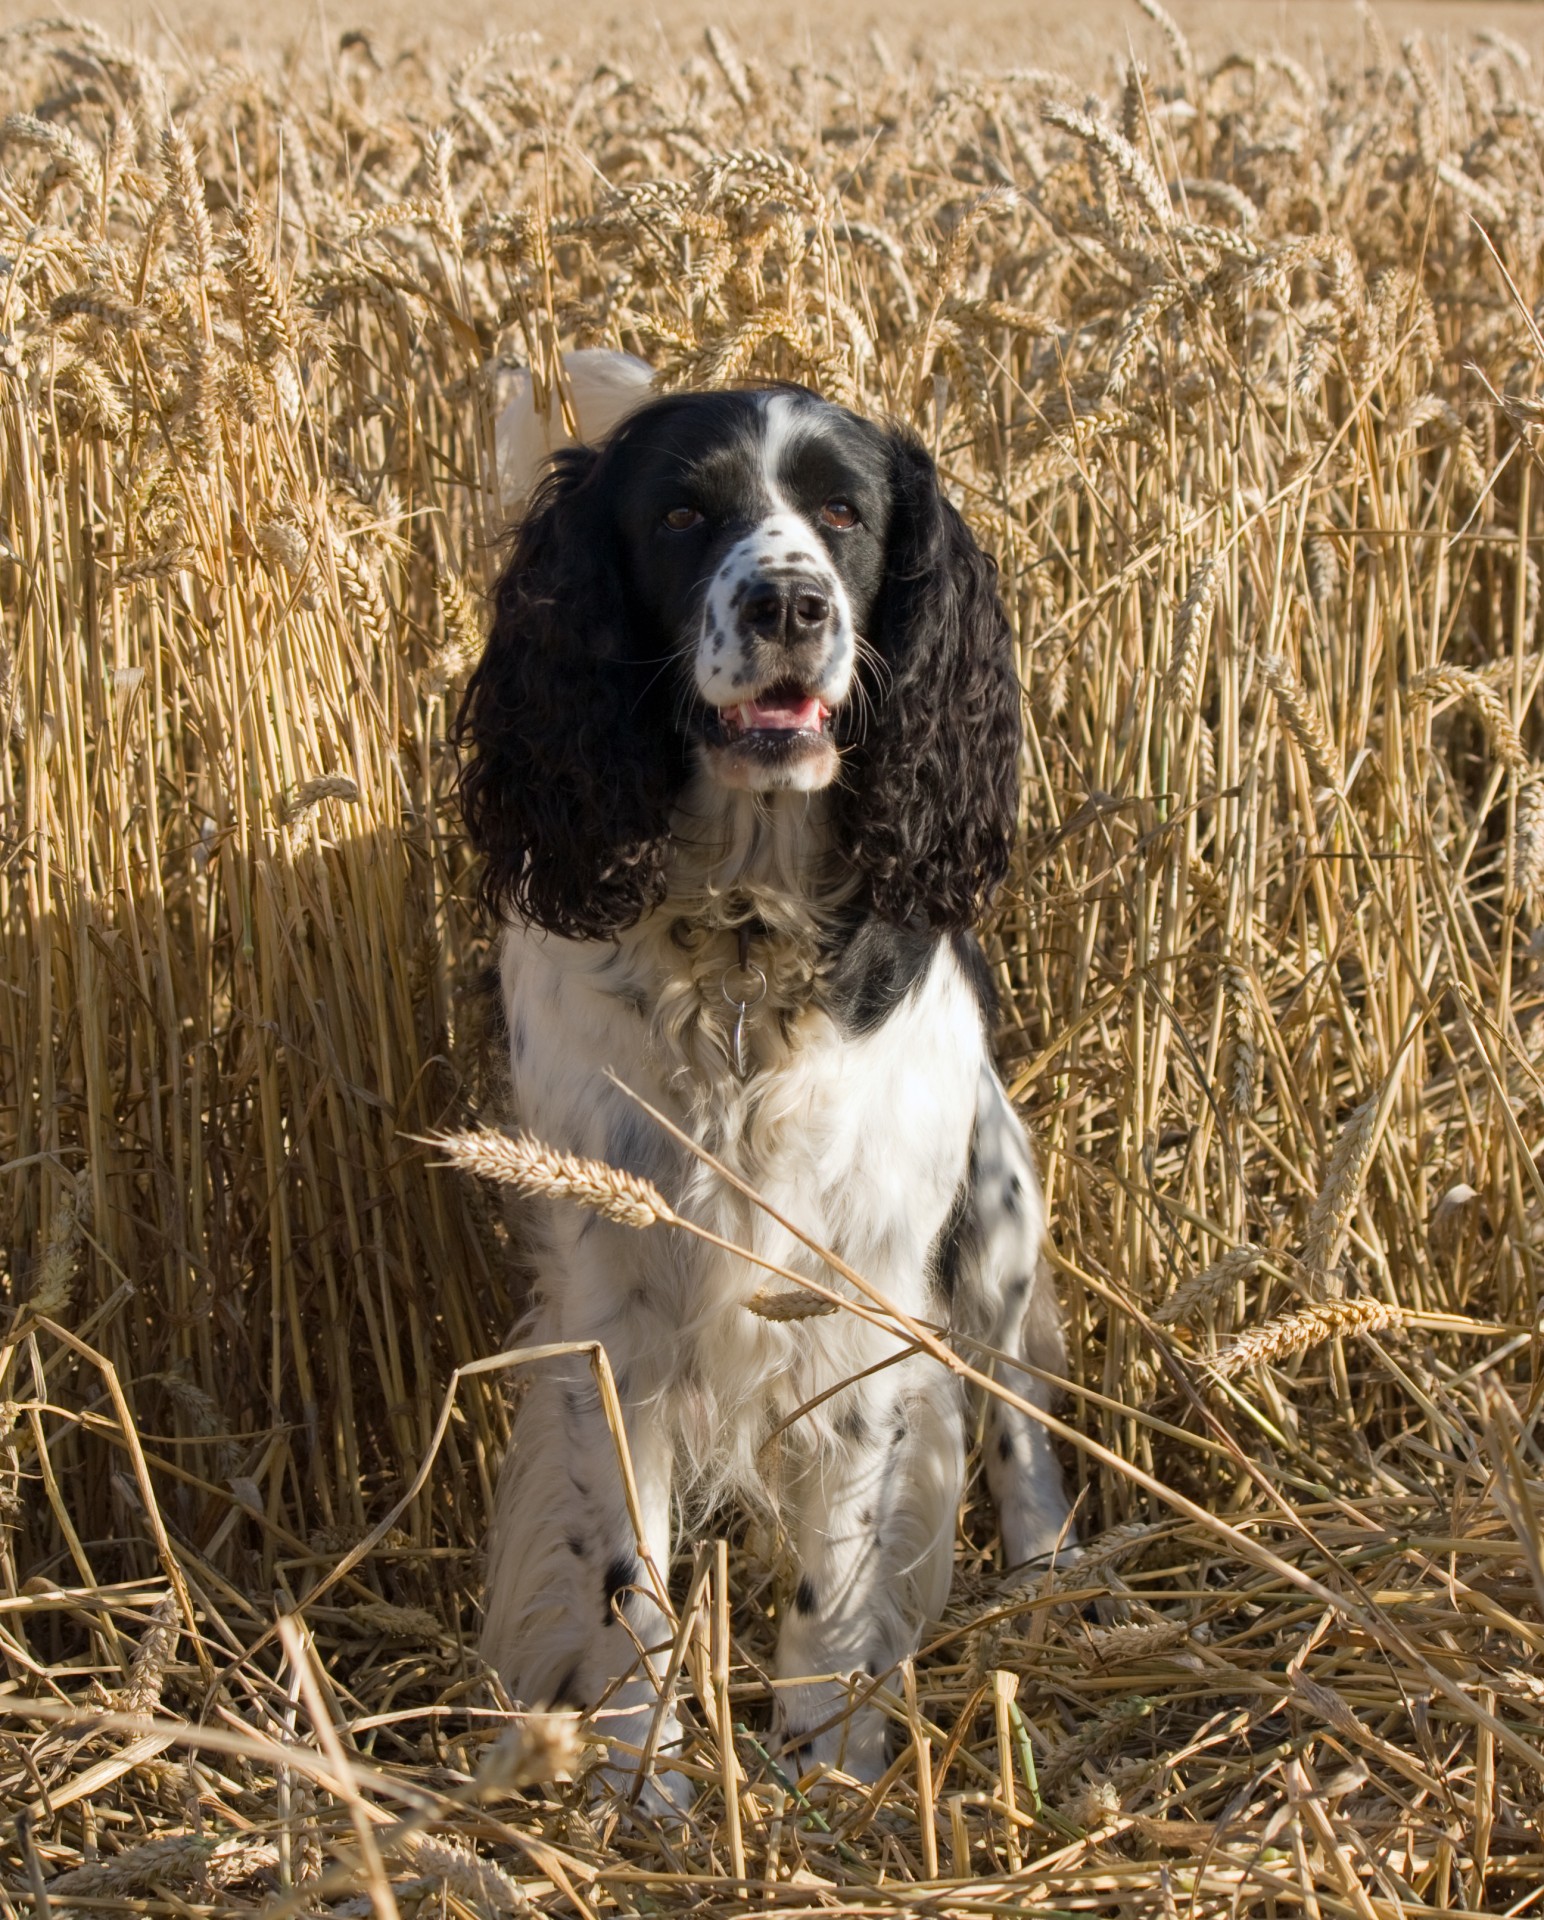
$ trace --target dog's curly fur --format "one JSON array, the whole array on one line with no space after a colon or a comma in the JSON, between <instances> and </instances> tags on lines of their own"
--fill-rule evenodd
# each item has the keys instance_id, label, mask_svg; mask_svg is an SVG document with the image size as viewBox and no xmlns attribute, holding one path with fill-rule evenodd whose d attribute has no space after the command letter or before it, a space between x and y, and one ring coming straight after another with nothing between
<instances>
[{"instance_id":1,"label":"dog's curly fur","mask_svg":"<svg viewBox=\"0 0 1544 1920\"><path fill-rule=\"evenodd\" d=\"M971 927L1005 873L1018 805L1019 689L993 565L975 544L920 444L789 388L671 397L638 411L603 445L560 452L534 497L497 588L490 639L460 713L461 794L488 905L506 916L501 967L516 1117L548 1140L659 1180L683 1213L764 1260L832 1279L797 1238L642 1121L607 1070L654 1102L815 1240L834 1249L907 1312L948 1322L1053 1373L1062 1360L1055 1300L1039 1264L1040 1198L1027 1142L990 1065L990 985ZM640 1235L555 1202L532 1210L537 1280L529 1339L603 1342L617 1378L652 1560L668 1567L677 1509L700 1519L731 1492L776 1515L790 1563L777 1669L788 1744L872 1777L883 1765L883 1722L871 1708L843 1719L851 1675L879 1674L910 1652L947 1591L966 1448L965 1408L953 1376L854 1315L772 1323L747 1309L765 1270L677 1236ZM485 1651L518 1699L612 1705L611 1732L641 1738L666 1619L642 1575L615 1454L591 1384L579 1364L546 1369L522 1400L491 1539ZM984 1460L1010 1562L1052 1552L1068 1540L1068 1512L1044 1428L993 1400ZM1014 1384L1043 1407L1048 1388L1021 1375Z\"/></svg>"}]
</instances>

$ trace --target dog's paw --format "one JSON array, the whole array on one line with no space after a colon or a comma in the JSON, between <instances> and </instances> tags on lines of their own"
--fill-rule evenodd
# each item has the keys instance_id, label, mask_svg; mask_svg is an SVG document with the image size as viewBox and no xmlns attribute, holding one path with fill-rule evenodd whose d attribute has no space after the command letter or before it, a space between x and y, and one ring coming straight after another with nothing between
<instances>
[{"instance_id":1,"label":"dog's paw","mask_svg":"<svg viewBox=\"0 0 1544 1920\"><path fill-rule=\"evenodd\" d=\"M632 1708L617 1713L596 1715L596 1729L604 1738L608 1756L590 1775L591 1792L598 1798L615 1798L629 1802L651 1819L666 1824L683 1822L691 1815L698 1793L697 1783L671 1763L683 1750L685 1738L681 1723L672 1713L663 1720L652 1753L646 1748L653 1719L652 1708ZM640 1772L646 1759L648 1771Z\"/></svg>"},{"instance_id":2,"label":"dog's paw","mask_svg":"<svg viewBox=\"0 0 1544 1920\"><path fill-rule=\"evenodd\" d=\"M785 1725L778 1756L778 1764L788 1778L798 1781L817 1769L824 1773L839 1773L863 1784L871 1784L881 1778L888 1764L886 1724L882 1715L872 1708L861 1708L812 1734L800 1731L796 1726Z\"/></svg>"}]
</instances>

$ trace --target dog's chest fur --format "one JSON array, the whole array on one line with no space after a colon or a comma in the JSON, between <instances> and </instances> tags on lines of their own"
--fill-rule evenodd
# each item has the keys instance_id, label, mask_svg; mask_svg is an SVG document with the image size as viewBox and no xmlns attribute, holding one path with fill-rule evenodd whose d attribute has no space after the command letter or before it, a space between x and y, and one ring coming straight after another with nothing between
<instances>
[{"instance_id":1,"label":"dog's chest fur","mask_svg":"<svg viewBox=\"0 0 1544 1920\"><path fill-rule=\"evenodd\" d=\"M772 837L739 861L713 860L718 885L696 886L687 861L668 900L614 945L566 941L512 927L504 938L503 975L516 1117L544 1139L655 1179L675 1206L726 1240L831 1286L834 1274L766 1211L735 1193L676 1145L616 1087L618 1080L642 1095L752 1186L774 1211L837 1253L913 1314L928 1311L930 1257L964 1178L985 1046L979 1003L948 942L823 944L824 914L809 890L780 887L778 867L790 850ZM626 1230L552 1208L545 1225L555 1255L541 1308L548 1333L610 1321L635 1376L631 1392L655 1393L681 1424L679 1439L701 1482L755 1492L764 1478L758 1450L769 1424L894 1350L894 1343L849 1314L775 1324L746 1307L757 1288L783 1284L754 1264L657 1229L644 1243L616 1244ZM746 1074L731 1057L742 919L755 922L748 956L768 984L746 1017ZM817 1446L841 1421L841 1393L797 1425L802 1445Z\"/></svg>"}]
</instances>

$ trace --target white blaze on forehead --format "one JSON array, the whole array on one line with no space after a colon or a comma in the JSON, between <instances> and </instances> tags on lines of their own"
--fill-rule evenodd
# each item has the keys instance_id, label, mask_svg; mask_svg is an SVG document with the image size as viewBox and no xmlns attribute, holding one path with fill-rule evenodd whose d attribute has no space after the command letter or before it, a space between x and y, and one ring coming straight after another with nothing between
<instances>
[{"instance_id":1,"label":"white blaze on forehead","mask_svg":"<svg viewBox=\"0 0 1544 1920\"><path fill-rule=\"evenodd\" d=\"M831 706L844 699L849 689L856 659L855 630L846 589L816 526L795 507L787 482L791 452L812 426L807 410L787 393L761 395L757 464L758 498L744 504L762 517L724 556L707 587L695 663L698 691L712 706L731 706L753 697L779 678L776 668L768 672L765 652L743 625L741 611L747 593L755 580L794 576L816 585L832 603L826 647L812 686Z\"/></svg>"},{"instance_id":2,"label":"white blaze on forehead","mask_svg":"<svg viewBox=\"0 0 1544 1920\"><path fill-rule=\"evenodd\" d=\"M774 510L791 511L791 503L784 489L784 475L787 457L797 439L802 438L799 406L790 395L774 392L764 398L761 444L761 477Z\"/></svg>"}]
</instances>

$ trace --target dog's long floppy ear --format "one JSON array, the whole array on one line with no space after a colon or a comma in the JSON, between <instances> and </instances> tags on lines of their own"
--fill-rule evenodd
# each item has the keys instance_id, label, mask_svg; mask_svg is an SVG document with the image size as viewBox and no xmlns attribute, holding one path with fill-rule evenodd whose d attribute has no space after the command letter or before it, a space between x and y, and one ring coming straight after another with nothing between
<instances>
[{"instance_id":1,"label":"dog's long floppy ear","mask_svg":"<svg viewBox=\"0 0 1544 1920\"><path fill-rule=\"evenodd\" d=\"M669 805L677 770L671 731L655 712L657 672L629 644L627 600L618 568L619 541L605 506L603 455L586 446L558 452L519 529L512 554L494 590L491 628L485 652L469 683L453 732L463 757L458 788L467 831L484 860L479 889L483 905L568 937L606 939L634 922L661 894Z\"/></svg>"},{"instance_id":2,"label":"dog's long floppy ear","mask_svg":"<svg viewBox=\"0 0 1544 1920\"><path fill-rule=\"evenodd\" d=\"M845 835L864 871L873 908L887 920L951 931L973 925L1006 874L1018 812L1021 710L1010 630L998 595L996 564L982 552L956 509L943 497L932 460L910 435L892 435L892 504L885 577L867 638L876 657L864 664L870 714L853 714L858 737L845 753L839 804Z\"/></svg>"}]
</instances>

